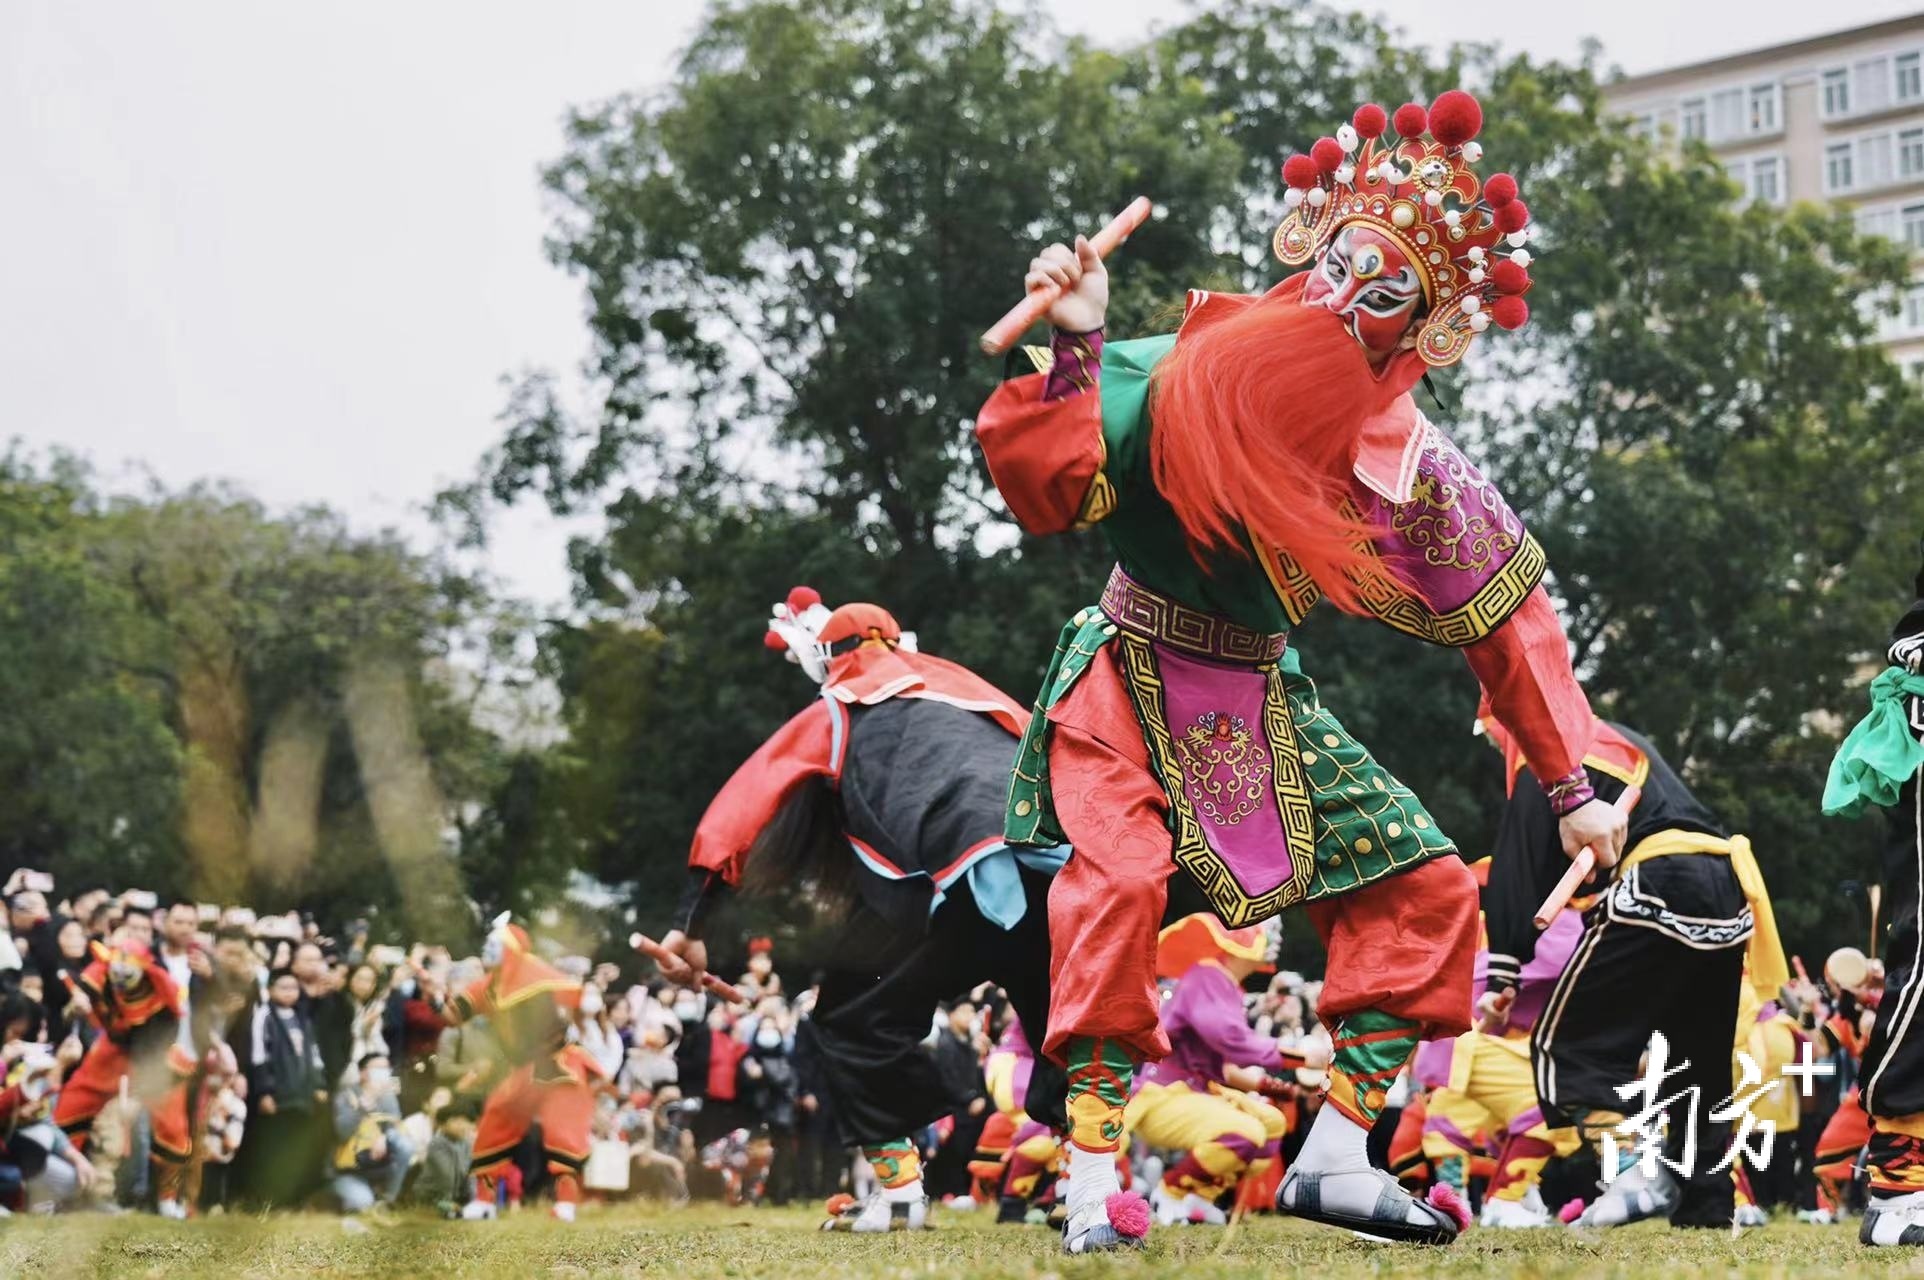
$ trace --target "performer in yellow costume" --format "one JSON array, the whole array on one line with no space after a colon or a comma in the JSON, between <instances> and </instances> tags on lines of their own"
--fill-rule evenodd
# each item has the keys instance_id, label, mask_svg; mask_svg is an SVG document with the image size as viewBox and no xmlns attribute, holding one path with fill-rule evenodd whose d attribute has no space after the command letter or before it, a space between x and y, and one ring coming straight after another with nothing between
<instances>
[{"instance_id":1,"label":"performer in yellow costume","mask_svg":"<svg viewBox=\"0 0 1924 1280\"><path fill-rule=\"evenodd\" d=\"M1284 1086L1274 1075L1312 1065L1312 1056L1285 1050L1279 1042L1259 1035L1250 1026L1242 997L1242 983L1253 973L1271 971L1277 933L1258 925L1229 931L1211 914L1199 913L1182 918L1159 934L1157 975L1179 978L1173 995L1161 1007L1161 1027L1172 1048L1167 1058L1143 1065L1124 1115L1126 1127L1154 1147L1182 1152L1151 1194L1151 1206L1161 1224L1202 1223L1221 1225L1226 1219L1217 1202L1245 1175L1261 1175L1278 1156L1287 1124L1281 1111L1258 1095ZM1316 1051L1313 1066L1327 1066L1327 1054Z\"/></svg>"}]
</instances>

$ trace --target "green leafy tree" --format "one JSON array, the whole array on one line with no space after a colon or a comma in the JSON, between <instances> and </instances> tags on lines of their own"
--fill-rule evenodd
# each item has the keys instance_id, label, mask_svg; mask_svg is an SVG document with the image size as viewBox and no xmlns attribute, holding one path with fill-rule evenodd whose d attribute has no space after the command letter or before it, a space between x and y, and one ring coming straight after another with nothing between
<instances>
[{"instance_id":1,"label":"green leafy tree","mask_svg":"<svg viewBox=\"0 0 1924 1280\"><path fill-rule=\"evenodd\" d=\"M728 771L805 698L805 688L758 647L766 608L796 582L888 604L935 649L1026 696L1062 617L1094 596L1107 565L1096 538L1022 539L1006 522L964 432L997 372L973 354L973 337L1005 307L1033 247L1087 228L1140 191L1166 206L1118 260L1112 333L1162 329L1184 286L1261 289L1281 275L1265 244L1279 201L1274 167L1370 98L1391 106L1463 83L1484 99L1486 153L1519 176L1542 232L1532 326L1494 340L1425 407L1496 475L1549 551L1583 675L1599 708L1648 730L1713 803L1757 838L1794 946L1814 946L1837 880L1862 873L1860 839L1815 825L1816 782L1911 544L1892 499L1917 493L1916 400L1871 341L1859 300L1902 279L1902 258L1821 209L1745 208L1707 153L1667 157L1605 117L1595 67L1508 59L1474 44L1429 60L1403 51L1372 21L1300 3L1223 2L1131 47L1101 51L970 0L747 0L715 7L665 91L583 112L546 180L560 208L550 251L589 297L591 413L572 416L553 377L522 383L483 481L446 499L478 535L488 504L536 489L557 509L600 508L607 531L574 547L582 622L554 627L543 650L562 692L570 740L549 781L593 872L631 886L648 915L665 912L696 815ZM1487 848L1502 790L1494 754L1465 748L1477 691L1458 657L1324 610L1297 637L1332 704L1428 801L1470 855Z\"/></svg>"},{"instance_id":2,"label":"green leafy tree","mask_svg":"<svg viewBox=\"0 0 1924 1280\"><path fill-rule=\"evenodd\" d=\"M85 470L65 458L44 466L11 449L0 460L0 642L9 658L0 668L0 695L9 711L0 721L0 866L56 870L66 883L166 883L178 860L181 751L169 724L164 671L151 662L151 636L132 594L98 574L81 532L98 512Z\"/></svg>"},{"instance_id":3,"label":"green leafy tree","mask_svg":"<svg viewBox=\"0 0 1924 1280\"><path fill-rule=\"evenodd\" d=\"M551 636L576 759L569 809L600 875L634 885L653 912L666 909L700 807L733 767L806 698L806 686L759 646L768 606L801 581L836 601L866 597L886 604L934 650L967 662L1022 697L1034 686L1065 607L1097 590L1108 565L1091 541L1014 542L966 430L997 372L974 352L974 337L1014 299L1024 261L1041 243L1092 227L1139 192L1181 197L1131 241L1114 308L1122 326L1146 327L1188 284L1253 278L1240 234L1251 171L1238 131L1310 124L1323 105L1308 96L1262 113L1251 78L1274 66L1313 67L1333 102L1384 70L1345 41L1355 22L1318 26L1319 9L1292 7L1273 41L1234 60L1203 36L1116 53L1053 37L1036 15L1013 16L982 0L837 0L811 7L766 2L717 5L663 96L621 99L578 116L547 183L562 204L551 251L588 289L596 412L586 421L566 414L550 378L519 387L484 485L448 496L449 510L479 521L483 502L536 487L559 509L602 502L608 534L576 549L580 601L598 621Z\"/></svg>"},{"instance_id":4,"label":"green leafy tree","mask_svg":"<svg viewBox=\"0 0 1924 1280\"><path fill-rule=\"evenodd\" d=\"M385 933L459 941L473 931L468 880L482 904L533 900L529 885L487 859L493 813L513 787L515 747L480 704L528 679L511 648L527 621L497 602L484 584L412 553L391 535L359 536L321 508L275 517L244 496L216 487L106 499L82 467L60 457L43 464L14 451L0 459L0 626L11 659L1 680L12 712L0 728L0 865L50 869L65 892L90 883L314 912L331 922L386 907ZM457 856L472 846L479 875L468 876ZM559 889L565 877L544 868L536 878Z\"/></svg>"}]
</instances>

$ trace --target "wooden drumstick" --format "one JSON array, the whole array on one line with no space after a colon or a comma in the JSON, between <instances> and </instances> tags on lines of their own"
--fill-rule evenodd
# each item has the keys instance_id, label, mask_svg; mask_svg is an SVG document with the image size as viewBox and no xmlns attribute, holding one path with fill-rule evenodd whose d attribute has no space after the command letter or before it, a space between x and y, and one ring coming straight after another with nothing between
<instances>
[{"instance_id":1,"label":"wooden drumstick","mask_svg":"<svg viewBox=\"0 0 1924 1280\"><path fill-rule=\"evenodd\" d=\"M1029 293L981 336L980 347L986 355L1004 354L1062 295L1061 287L1052 284ZM1137 198L1089 240L1098 257L1105 258L1151 217L1153 205L1147 196Z\"/></svg>"},{"instance_id":2,"label":"wooden drumstick","mask_svg":"<svg viewBox=\"0 0 1924 1280\"><path fill-rule=\"evenodd\" d=\"M647 956L660 966L679 960L657 942L640 933L631 933L629 940L631 948ZM734 1005L744 1005L749 1002L739 989L723 981L711 973L703 972L701 984L704 989Z\"/></svg>"},{"instance_id":3,"label":"wooden drumstick","mask_svg":"<svg viewBox=\"0 0 1924 1280\"><path fill-rule=\"evenodd\" d=\"M1477 1018L1472 1029L1480 1034L1488 1032L1491 1026L1504 1020L1515 999L1515 988L1511 988L1498 998L1497 1007L1486 1014Z\"/></svg>"},{"instance_id":4,"label":"wooden drumstick","mask_svg":"<svg viewBox=\"0 0 1924 1280\"><path fill-rule=\"evenodd\" d=\"M1596 855L1591 847L1585 846L1572 861L1569 868L1540 906L1534 916L1534 924L1539 929L1546 929L1594 870L1596 865ZM1629 786L1618 798L1614 806L1626 814L1634 807L1641 795L1640 787Z\"/></svg>"}]
</instances>

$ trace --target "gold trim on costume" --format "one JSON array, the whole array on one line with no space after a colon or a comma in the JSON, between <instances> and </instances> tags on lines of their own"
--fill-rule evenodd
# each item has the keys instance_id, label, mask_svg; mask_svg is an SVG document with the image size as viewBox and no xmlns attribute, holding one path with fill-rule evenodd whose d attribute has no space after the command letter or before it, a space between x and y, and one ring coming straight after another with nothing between
<instances>
[{"instance_id":1,"label":"gold trim on costume","mask_svg":"<svg viewBox=\"0 0 1924 1280\"><path fill-rule=\"evenodd\" d=\"M1533 536L1526 533L1514 556L1465 603L1443 614L1434 613L1415 596L1405 591L1364 590L1364 602L1376 618L1392 628L1440 646L1461 647L1486 638L1514 612L1537 585L1547 567L1547 557Z\"/></svg>"},{"instance_id":2,"label":"gold trim on costume","mask_svg":"<svg viewBox=\"0 0 1924 1280\"><path fill-rule=\"evenodd\" d=\"M1290 553L1259 545L1255 547L1257 560L1271 584L1292 626L1299 625L1323 596L1321 590Z\"/></svg>"},{"instance_id":3,"label":"gold trim on costume","mask_svg":"<svg viewBox=\"0 0 1924 1280\"><path fill-rule=\"evenodd\" d=\"M1117 636L1125 681L1143 726L1154 769L1168 800L1172 824L1174 861L1193 877L1223 924L1232 929L1258 923L1305 898L1314 877L1315 817L1292 716L1279 667L1267 665L1263 720L1274 764L1273 783L1292 871L1279 886L1255 898L1246 893L1220 854L1208 842L1182 779L1163 706L1162 683L1151 640L1123 629Z\"/></svg>"}]
</instances>

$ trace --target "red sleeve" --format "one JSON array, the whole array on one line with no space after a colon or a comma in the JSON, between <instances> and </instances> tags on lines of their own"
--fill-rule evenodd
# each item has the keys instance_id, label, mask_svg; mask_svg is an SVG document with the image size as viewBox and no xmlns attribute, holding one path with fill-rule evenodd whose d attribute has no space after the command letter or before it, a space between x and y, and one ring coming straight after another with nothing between
<instances>
[{"instance_id":1,"label":"red sleeve","mask_svg":"<svg viewBox=\"0 0 1924 1280\"><path fill-rule=\"evenodd\" d=\"M812 777L839 777L846 742L847 712L827 699L819 699L792 718L739 767L708 806L697 829L689 859L690 867L717 872L731 886L739 883L743 862L749 850L794 790Z\"/></svg>"},{"instance_id":2,"label":"red sleeve","mask_svg":"<svg viewBox=\"0 0 1924 1280\"><path fill-rule=\"evenodd\" d=\"M1560 620L1541 584L1486 638L1464 647L1463 652L1485 692L1498 721L1511 733L1534 774L1540 779L1563 779L1579 767L1593 736L1593 712L1571 669L1566 638Z\"/></svg>"},{"instance_id":3,"label":"red sleeve","mask_svg":"<svg viewBox=\"0 0 1924 1280\"><path fill-rule=\"evenodd\" d=\"M105 961L96 959L88 963L76 976L76 983L86 991L90 997L97 998L105 992L108 982L108 967Z\"/></svg>"},{"instance_id":4,"label":"red sleeve","mask_svg":"<svg viewBox=\"0 0 1924 1280\"><path fill-rule=\"evenodd\" d=\"M1053 400L1043 399L1047 374L1037 373L1003 382L978 414L975 430L994 483L1018 522L1030 533L1040 535L1066 531L1076 523L1104 461L1100 395L1080 394Z\"/></svg>"},{"instance_id":5,"label":"red sleeve","mask_svg":"<svg viewBox=\"0 0 1924 1280\"><path fill-rule=\"evenodd\" d=\"M19 1086L15 1085L0 1091L0 1122L11 1121L25 1100Z\"/></svg>"},{"instance_id":6,"label":"red sleeve","mask_svg":"<svg viewBox=\"0 0 1924 1280\"><path fill-rule=\"evenodd\" d=\"M494 1008L493 975L484 975L446 1003L446 1015L449 1022L456 1024L463 1023L471 1018L490 1014ZM404 1002L402 1012L404 1026L408 1018L407 1002Z\"/></svg>"}]
</instances>

